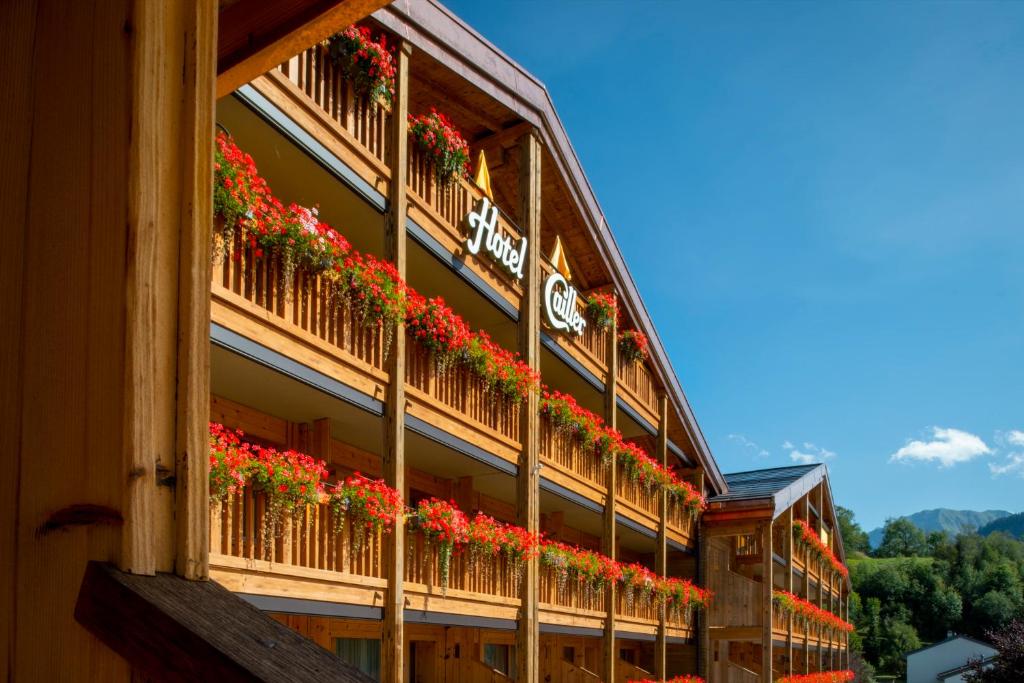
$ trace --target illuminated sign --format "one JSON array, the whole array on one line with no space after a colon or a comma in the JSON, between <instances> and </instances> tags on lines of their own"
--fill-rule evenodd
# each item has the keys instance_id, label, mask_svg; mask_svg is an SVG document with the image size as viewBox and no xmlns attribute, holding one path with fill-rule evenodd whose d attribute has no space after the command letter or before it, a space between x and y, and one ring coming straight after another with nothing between
<instances>
[{"instance_id":1,"label":"illuminated sign","mask_svg":"<svg viewBox=\"0 0 1024 683\"><path fill-rule=\"evenodd\" d=\"M471 232L467 240L467 248L475 256L483 248L512 275L517 279L522 279L527 246L527 237L521 237L517 246L510 236L501 232L498 226L498 208L492 205L486 196L479 200L474 210L467 214L465 220Z\"/></svg>"},{"instance_id":2,"label":"illuminated sign","mask_svg":"<svg viewBox=\"0 0 1024 683\"><path fill-rule=\"evenodd\" d=\"M557 330L571 331L577 335L582 335L586 326L586 320L577 305L578 291L572 287L561 273L553 272L546 281L544 288L544 308L547 319L550 325Z\"/></svg>"}]
</instances>

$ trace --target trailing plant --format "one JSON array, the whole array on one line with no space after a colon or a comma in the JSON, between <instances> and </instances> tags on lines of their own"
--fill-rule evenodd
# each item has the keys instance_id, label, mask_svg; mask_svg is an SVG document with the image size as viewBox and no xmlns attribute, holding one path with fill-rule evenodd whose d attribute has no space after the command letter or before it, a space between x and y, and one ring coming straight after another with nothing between
<instances>
[{"instance_id":1,"label":"trailing plant","mask_svg":"<svg viewBox=\"0 0 1024 683\"><path fill-rule=\"evenodd\" d=\"M222 502L229 493L238 493L246 486L263 493L267 500L267 512L262 528L265 551L269 553L270 544L282 526L284 514L294 508L318 503L323 492L323 480L327 474L324 461L290 450L283 451L243 442L244 433L239 430L231 431L212 421L209 426L210 440L210 474L211 502Z\"/></svg>"},{"instance_id":2,"label":"trailing plant","mask_svg":"<svg viewBox=\"0 0 1024 683\"><path fill-rule=\"evenodd\" d=\"M431 353L439 371L443 371L456 362L463 359L471 333L468 325L439 297L428 299L418 294L410 293L408 299L405 319L406 329L410 336Z\"/></svg>"},{"instance_id":3,"label":"trailing plant","mask_svg":"<svg viewBox=\"0 0 1024 683\"><path fill-rule=\"evenodd\" d=\"M565 598L570 580L582 589L587 599L591 599L598 595L608 585L621 579L622 571L618 563L602 554L554 541L542 543L540 550L540 560L542 564L551 568L555 574L557 591L561 597Z\"/></svg>"},{"instance_id":4,"label":"trailing plant","mask_svg":"<svg viewBox=\"0 0 1024 683\"><path fill-rule=\"evenodd\" d=\"M612 293L599 292L590 294L586 300L585 311L591 323L600 330L609 329L616 320L618 316L618 308L616 296Z\"/></svg>"},{"instance_id":5,"label":"trailing plant","mask_svg":"<svg viewBox=\"0 0 1024 683\"><path fill-rule=\"evenodd\" d=\"M675 473L670 471L670 481L664 486L668 496L668 501L670 505L682 507L692 519L696 519L706 507L706 499L692 484L679 478Z\"/></svg>"},{"instance_id":6,"label":"trailing plant","mask_svg":"<svg viewBox=\"0 0 1024 683\"><path fill-rule=\"evenodd\" d=\"M435 498L421 500L412 516L414 528L423 534L427 546L437 551L440 580L443 593L446 593L449 582L451 558L456 546L466 544L469 539L469 523L464 513L452 503Z\"/></svg>"},{"instance_id":7,"label":"trailing plant","mask_svg":"<svg viewBox=\"0 0 1024 683\"><path fill-rule=\"evenodd\" d=\"M466 364L484 381L486 388L515 403L519 403L539 387L540 374L520 359L519 354L508 351L491 340L490 336L483 330L479 330L469 338L465 348Z\"/></svg>"},{"instance_id":8,"label":"trailing plant","mask_svg":"<svg viewBox=\"0 0 1024 683\"><path fill-rule=\"evenodd\" d=\"M817 532L804 520L796 519L793 523L793 531L795 540L799 548L805 548L818 559L826 564L835 572L843 577L847 577L849 573L847 567L837 558L833 552L822 540Z\"/></svg>"},{"instance_id":9,"label":"trailing plant","mask_svg":"<svg viewBox=\"0 0 1024 683\"><path fill-rule=\"evenodd\" d=\"M637 598L642 606L648 606L653 599L656 586L657 577L653 571L637 563L621 564L621 575L622 591L627 607L631 607Z\"/></svg>"},{"instance_id":10,"label":"trailing plant","mask_svg":"<svg viewBox=\"0 0 1024 683\"><path fill-rule=\"evenodd\" d=\"M641 331L634 329L628 329L621 331L618 337L618 347L623 361L627 363L642 362L648 358L649 350L649 341L646 335Z\"/></svg>"},{"instance_id":11,"label":"trailing plant","mask_svg":"<svg viewBox=\"0 0 1024 683\"><path fill-rule=\"evenodd\" d=\"M395 489L388 486L382 479L371 480L357 472L334 485L327 494L336 532L340 532L346 516L351 520L353 533L353 547L356 553L360 551L367 535L374 536L380 533L389 533L397 520L403 516L403 505L400 493Z\"/></svg>"},{"instance_id":12,"label":"trailing plant","mask_svg":"<svg viewBox=\"0 0 1024 683\"><path fill-rule=\"evenodd\" d=\"M533 534L520 527L498 521L479 511L469 524L468 541L471 566L476 566L483 562L491 562L499 553L505 556L511 570L514 582L518 584L527 561L537 556L540 538L538 534Z\"/></svg>"},{"instance_id":13,"label":"trailing plant","mask_svg":"<svg viewBox=\"0 0 1024 683\"><path fill-rule=\"evenodd\" d=\"M666 680L666 683L705 683L704 679L697 675L681 674ZM629 680L628 683L659 683L661 682L650 679L638 679L636 680Z\"/></svg>"},{"instance_id":14,"label":"trailing plant","mask_svg":"<svg viewBox=\"0 0 1024 683\"><path fill-rule=\"evenodd\" d=\"M430 113L417 116L409 115L409 131L415 143L425 153L432 163L437 181L442 185L449 185L458 178L469 176L469 156L468 143L445 115L432 108Z\"/></svg>"},{"instance_id":15,"label":"trailing plant","mask_svg":"<svg viewBox=\"0 0 1024 683\"><path fill-rule=\"evenodd\" d=\"M854 626L827 610L823 609L812 603L786 591L773 590L773 605L781 611L794 616L810 624L818 625L832 630L837 633L848 633L853 631Z\"/></svg>"},{"instance_id":16,"label":"trailing plant","mask_svg":"<svg viewBox=\"0 0 1024 683\"><path fill-rule=\"evenodd\" d=\"M710 604L713 595L712 591L695 585L690 580L673 577L662 577L656 581L655 588L657 599L664 606L669 617L673 619L678 619L685 616L693 609L706 609Z\"/></svg>"},{"instance_id":17,"label":"trailing plant","mask_svg":"<svg viewBox=\"0 0 1024 683\"><path fill-rule=\"evenodd\" d=\"M353 25L325 40L329 57L343 72L346 78L352 81L354 91L360 95L364 95L389 107L392 103L394 94L396 67L394 56L387 48L386 37L383 33L375 40L369 27Z\"/></svg>"},{"instance_id":18,"label":"trailing plant","mask_svg":"<svg viewBox=\"0 0 1024 683\"><path fill-rule=\"evenodd\" d=\"M829 671L797 675L787 676L778 679L777 683L847 683L855 680L855 675L853 671L849 670L837 670L835 671Z\"/></svg>"}]
</instances>

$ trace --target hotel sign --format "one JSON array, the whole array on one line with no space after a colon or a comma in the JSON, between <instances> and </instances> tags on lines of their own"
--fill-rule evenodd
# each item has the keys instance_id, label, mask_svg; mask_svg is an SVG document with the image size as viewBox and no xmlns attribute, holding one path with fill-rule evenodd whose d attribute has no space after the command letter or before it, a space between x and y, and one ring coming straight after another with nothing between
<instances>
[{"instance_id":1,"label":"hotel sign","mask_svg":"<svg viewBox=\"0 0 1024 683\"><path fill-rule=\"evenodd\" d=\"M583 334L587 322L577 306L578 291L571 286L563 275L556 271L547 278L544 288L544 309L548 322L554 329L572 332L578 336Z\"/></svg>"},{"instance_id":2,"label":"hotel sign","mask_svg":"<svg viewBox=\"0 0 1024 683\"><path fill-rule=\"evenodd\" d=\"M486 196L479 200L474 210L467 215L465 220L471 232L467 240L467 249L476 256L483 248L514 277L518 280L522 280L527 246L527 237L521 237L518 244L514 244L509 234L503 234L498 225L498 208L492 205Z\"/></svg>"}]
</instances>

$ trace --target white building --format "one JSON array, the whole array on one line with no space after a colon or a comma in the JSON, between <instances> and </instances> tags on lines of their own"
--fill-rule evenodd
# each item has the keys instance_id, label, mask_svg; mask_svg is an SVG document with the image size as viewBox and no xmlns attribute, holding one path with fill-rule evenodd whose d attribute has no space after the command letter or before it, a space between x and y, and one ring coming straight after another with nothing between
<instances>
[{"instance_id":1,"label":"white building","mask_svg":"<svg viewBox=\"0 0 1024 683\"><path fill-rule=\"evenodd\" d=\"M999 651L986 643L966 636L952 635L944 640L929 646L907 653L907 683L962 683L964 670L969 661L980 657L987 660L995 656Z\"/></svg>"}]
</instances>

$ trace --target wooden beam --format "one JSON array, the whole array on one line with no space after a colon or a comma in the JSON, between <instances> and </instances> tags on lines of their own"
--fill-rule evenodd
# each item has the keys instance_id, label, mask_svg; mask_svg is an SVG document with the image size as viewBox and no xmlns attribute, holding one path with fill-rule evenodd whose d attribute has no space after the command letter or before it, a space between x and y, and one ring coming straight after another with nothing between
<instances>
[{"instance_id":1,"label":"wooden beam","mask_svg":"<svg viewBox=\"0 0 1024 683\"><path fill-rule=\"evenodd\" d=\"M536 371L540 371L540 287L541 173L542 166L540 141L535 130L531 127L520 141L520 189L522 225L527 241L526 273L518 329L518 350L523 361ZM531 533L539 532L540 516L539 469L540 427L538 414L539 396L531 391L521 405L520 430L521 449L516 494L517 523ZM517 679L527 683L539 683L540 678L538 653L540 644L539 621L539 564L536 557L527 563L521 579L521 603L516 635Z\"/></svg>"},{"instance_id":2,"label":"wooden beam","mask_svg":"<svg viewBox=\"0 0 1024 683\"><path fill-rule=\"evenodd\" d=\"M393 115L396 124L391 127L389 144L391 175L389 203L385 221L385 257L394 264L400 277L405 278L407 267L407 170L408 138L406 126L408 107L410 44L401 42L397 55L397 68ZM404 324L398 323L387 364L389 376L384 418L384 445L382 463L385 481L407 498L405 452L405 378L406 342ZM382 683L404 683L404 574L405 542L404 525L399 524L387 538L387 559L386 576L388 584L384 608L381 660Z\"/></svg>"},{"instance_id":3,"label":"wooden beam","mask_svg":"<svg viewBox=\"0 0 1024 683\"><path fill-rule=\"evenodd\" d=\"M147 680L158 681L216 680L222 683L261 681L287 681L318 683L327 680L368 683L373 680L326 650L283 625L215 582L186 580L171 574L159 573L153 576L134 575L120 571L108 564L89 562L74 610L75 619L123 658Z\"/></svg>"},{"instance_id":4,"label":"wooden beam","mask_svg":"<svg viewBox=\"0 0 1024 683\"><path fill-rule=\"evenodd\" d=\"M388 4L390 0L278 0L272 3L261 0L238 0L224 9L220 14L217 47L217 98L222 97L295 55Z\"/></svg>"},{"instance_id":5,"label":"wooden beam","mask_svg":"<svg viewBox=\"0 0 1024 683\"><path fill-rule=\"evenodd\" d=\"M606 380L604 414L605 422L614 430L617 425L617 374L619 359L617 339L617 321L613 321L607 333L607 347L608 366ZM616 526L617 463L613 461L608 467L607 492L603 523L602 552L613 560L617 557ZM609 583L606 593L607 609L602 654L604 680L609 682L617 680L615 672L617 657L615 637L615 597L616 593L614 584Z\"/></svg>"},{"instance_id":6,"label":"wooden beam","mask_svg":"<svg viewBox=\"0 0 1024 683\"><path fill-rule=\"evenodd\" d=\"M761 527L761 534L763 575L762 592L762 664L761 679L763 683L770 683L774 680L773 673L773 626L772 622L773 602L773 571L774 567L772 522L768 521Z\"/></svg>"},{"instance_id":7,"label":"wooden beam","mask_svg":"<svg viewBox=\"0 0 1024 683\"><path fill-rule=\"evenodd\" d=\"M794 544L793 523L794 512L792 505L786 512L783 518L784 528L784 557L786 568L786 591L792 594L794 587L794 577L793 548ZM793 659L794 649L793 638L794 616L790 611L787 620L787 655L786 676L793 676Z\"/></svg>"},{"instance_id":8,"label":"wooden beam","mask_svg":"<svg viewBox=\"0 0 1024 683\"><path fill-rule=\"evenodd\" d=\"M213 137L215 94L216 4L214 0L203 0L186 5L185 28L188 48L184 53L182 127L200 134L182 135L182 214L179 243L176 458L175 467L175 501L177 528L175 571L181 576L191 579L206 579L209 573L209 526L208 427L210 407L209 337L210 321L210 237L213 208L210 190L213 180Z\"/></svg>"},{"instance_id":9,"label":"wooden beam","mask_svg":"<svg viewBox=\"0 0 1024 683\"><path fill-rule=\"evenodd\" d=\"M667 494L663 489L659 494L659 510L658 533L656 544L655 572L660 576L667 576L667 527L668 503ZM655 663L654 670L659 680L667 680L667 627L666 610L663 604L659 612L659 617L655 648ZM657 439L657 452L655 457L664 467L668 467L668 410L667 397L663 392L659 397L659 427Z\"/></svg>"}]
</instances>

